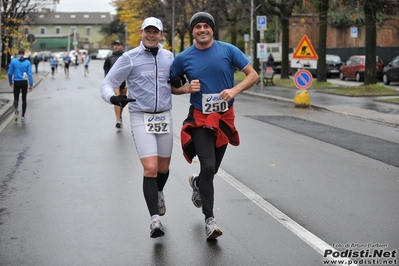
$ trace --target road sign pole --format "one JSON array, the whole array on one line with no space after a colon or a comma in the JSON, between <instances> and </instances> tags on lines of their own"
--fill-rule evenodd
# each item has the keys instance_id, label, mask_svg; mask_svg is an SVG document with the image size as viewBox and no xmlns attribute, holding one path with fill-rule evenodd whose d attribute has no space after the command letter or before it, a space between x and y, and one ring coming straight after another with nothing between
<instances>
[{"instance_id":1,"label":"road sign pole","mask_svg":"<svg viewBox=\"0 0 399 266\"><path fill-rule=\"evenodd\" d=\"M263 82L264 74L264 67L263 65L264 61L263 59L259 59L261 76L261 90L263 93L264 86ZM260 35L260 42L263 43L264 35L264 31L262 30L259 31ZM266 51L268 50L266 49L265 49Z\"/></svg>"},{"instance_id":2,"label":"road sign pole","mask_svg":"<svg viewBox=\"0 0 399 266\"><path fill-rule=\"evenodd\" d=\"M263 45L264 33L264 32L267 28L267 17L265 16L257 16L257 30L259 31L260 37L260 41ZM264 85L263 82L264 71L263 68L263 59L266 57L260 57L259 60L260 65L261 81L261 91L263 92ZM266 52L266 46L265 48L265 54Z\"/></svg>"}]
</instances>

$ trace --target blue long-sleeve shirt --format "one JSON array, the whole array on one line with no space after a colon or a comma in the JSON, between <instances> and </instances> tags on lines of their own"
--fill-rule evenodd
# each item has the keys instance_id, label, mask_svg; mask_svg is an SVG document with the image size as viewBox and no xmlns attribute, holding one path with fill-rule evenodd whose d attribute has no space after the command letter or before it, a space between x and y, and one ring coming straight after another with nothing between
<instances>
[{"instance_id":1,"label":"blue long-sleeve shirt","mask_svg":"<svg viewBox=\"0 0 399 266\"><path fill-rule=\"evenodd\" d=\"M29 84L31 86L33 86L33 82L32 69L30 62L30 61L22 56L18 56L18 57L11 60L8 71L8 79L10 84L15 82L13 81L21 81L25 80L24 75L24 73L26 73L28 78Z\"/></svg>"}]
</instances>

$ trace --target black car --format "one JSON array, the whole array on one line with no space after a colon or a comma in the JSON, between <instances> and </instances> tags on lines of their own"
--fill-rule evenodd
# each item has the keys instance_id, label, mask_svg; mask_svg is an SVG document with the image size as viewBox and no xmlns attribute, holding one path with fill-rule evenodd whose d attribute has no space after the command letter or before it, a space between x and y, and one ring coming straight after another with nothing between
<instances>
[{"instance_id":1,"label":"black car","mask_svg":"<svg viewBox=\"0 0 399 266\"><path fill-rule=\"evenodd\" d=\"M52 52L50 51L42 51L36 54L36 55L39 59L39 61L45 60L43 61L47 62L52 56Z\"/></svg>"},{"instance_id":2,"label":"black car","mask_svg":"<svg viewBox=\"0 0 399 266\"><path fill-rule=\"evenodd\" d=\"M399 82L399 56L396 56L392 61L388 63L388 65L384 67L383 74L383 82L385 85L389 85L392 82Z\"/></svg>"},{"instance_id":3,"label":"black car","mask_svg":"<svg viewBox=\"0 0 399 266\"><path fill-rule=\"evenodd\" d=\"M97 59L97 52L94 52L92 53L89 54L90 59Z\"/></svg>"},{"instance_id":4,"label":"black car","mask_svg":"<svg viewBox=\"0 0 399 266\"><path fill-rule=\"evenodd\" d=\"M326 64L327 74L327 78L329 78L333 76L339 76L340 72L340 68L342 64L341 58L337 55L326 54Z\"/></svg>"}]
</instances>

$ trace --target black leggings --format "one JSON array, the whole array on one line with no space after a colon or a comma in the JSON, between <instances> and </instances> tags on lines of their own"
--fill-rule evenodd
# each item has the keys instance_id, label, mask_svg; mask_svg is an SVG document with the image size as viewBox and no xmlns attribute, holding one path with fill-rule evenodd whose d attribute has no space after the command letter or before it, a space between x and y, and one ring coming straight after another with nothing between
<instances>
[{"instance_id":1,"label":"black leggings","mask_svg":"<svg viewBox=\"0 0 399 266\"><path fill-rule=\"evenodd\" d=\"M214 175L216 174L224 156L227 146L227 145L217 148L215 146L215 133L211 129L201 128L196 128L191 130L191 134L195 150L199 159L200 163L200 171L199 176L197 180L197 185L199 189L202 202L203 205L202 210L205 218L214 217L213 211L214 203L214 188L213 183Z\"/></svg>"},{"instance_id":2,"label":"black leggings","mask_svg":"<svg viewBox=\"0 0 399 266\"><path fill-rule=\"evenodd\" d=\"M14 81L14 86L13 90L14 96L14 108L15 110L18 109L19 98L20 90L22 93L22 116L25 116L25 114L27 106L27 97L28 83L25 79L24 81Z\"/></svg>"}]
</instances>

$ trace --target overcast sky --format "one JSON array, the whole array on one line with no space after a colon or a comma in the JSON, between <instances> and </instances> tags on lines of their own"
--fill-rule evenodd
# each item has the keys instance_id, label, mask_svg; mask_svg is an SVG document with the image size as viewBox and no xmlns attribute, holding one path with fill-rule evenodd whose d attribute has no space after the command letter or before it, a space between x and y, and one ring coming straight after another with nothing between
<instances>
[{"instance_id":1,"label":"overcast sky","mask_svg":"<svg viewBox=\"0 0 399 266\"><path fill-rule=\"evenodd\" d=\"M57 4L56 11L59 12L85 12L83 11L92 12L107 12L116 13L115 8L110 4L109 3L113 0L60 0L58 6Z\"/></svg>"}]
</instances>

